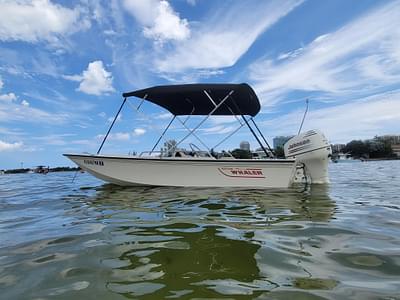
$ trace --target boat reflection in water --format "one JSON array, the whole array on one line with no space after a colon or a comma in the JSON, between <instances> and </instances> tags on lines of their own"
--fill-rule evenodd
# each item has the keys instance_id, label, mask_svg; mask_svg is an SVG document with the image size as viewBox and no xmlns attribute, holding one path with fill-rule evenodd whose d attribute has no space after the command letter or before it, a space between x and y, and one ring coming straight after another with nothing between
<instances>
[{"instance_id":1,"label":"boat reflection in water","mask_svg":"<svg viewBox=\"0 0 400 300\"><path fill-rule=\"evenodd\" d=\"M88 201L89 206L99 212L106 227L107 236L106 243L112 248L107 251L110 256L101 260L107 275L105 279L108 291L130 297L139 297L145 299L183 298L222 297L228 295L237 299L259 296L272 292L283 296L293 288L298 288L312 272L312 266L307 270L302 261L309 260L311 255L305 248L307 243L318 248L318 239L312 240L334 216L335 203L329 198L326 186L313 186L312 191L300 192L294 189L285 192L270 190L187 189L167 188L122 188L110 185L102 186L96 196ZM326 288L323 278L317 282Z\"/></svg>"}]
</instances>

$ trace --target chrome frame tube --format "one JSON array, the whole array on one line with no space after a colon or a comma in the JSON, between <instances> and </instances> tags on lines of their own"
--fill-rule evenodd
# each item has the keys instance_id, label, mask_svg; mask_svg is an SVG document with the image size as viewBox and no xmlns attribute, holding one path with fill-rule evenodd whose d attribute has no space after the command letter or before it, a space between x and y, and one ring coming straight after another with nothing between
<instances>
[{"instance_id":1,"label":"chrome frame tube","mask_svg":"<svg viewBox=\"0 0 400 300\"><path fill-rule=\"evenodd\" d=\"M151 155L161 140L164 136L166 132L169 128L175 119L176 117L176 115L174 115L172 119L170 121L167 126L164 130L154 146L153 147L151 151L150 150L150 155Z\"/></svg>"},{"instance_id":2,"label":"chrome frame tube","mask_svg":"<svg viewBox=\"0 0 400 300\"><path fill-rule=\"evenodd\" d=\"M275 155L275 154L271 147L270 146L266 139L257 125L254 120L252 116L250 119L256 128L258 132L259 133L266 144L268 148L268 149L271 153L274 157Z\"/></svg>"},{"instance_id":3,"label":"chrome frame tube","mask_svg":"<svg viewBox=\"0 0 400 300\"><path fill-rule=\"evenodd\" d=\"M193 131L192 135L206 148L208 153L211 155L210 150L210 148L203 142L202 141ZM178 118L177 119L184 127L186 129L189 131L191 131L191 129L187 127L187 125L183 121Z\"/></svg>"},{"instance_id":4,"label":"chrome frame tube","mask_svg":"<svg viewBox=\"0 0 400 300\"><path fill-rule=\"evenodd\" d=\"M96 154L98 155L100 152L105 142L108 137L109 134L121 111L127 100L127 97L125 97L120 107L111 124L101 144Z\"/></svg>"},{"instance_id":5,"label":"chrome frame tube","mask_svg":"<svg viewBox=\"0 0 400 300\"><path fill-rule=\"evenodd\" d=\"M185 140L191 135L192 135L194 131L198 129L216 110L234 93L234 90L231 90L223 99L218 105L216 105L212 111L197 125L183 138L175 145L177 146L183 142ZM206 94L207 95L206 91L204 91ZM215 102L213 101L212 101L213 103Z\"/></svg>"}]
</instances>

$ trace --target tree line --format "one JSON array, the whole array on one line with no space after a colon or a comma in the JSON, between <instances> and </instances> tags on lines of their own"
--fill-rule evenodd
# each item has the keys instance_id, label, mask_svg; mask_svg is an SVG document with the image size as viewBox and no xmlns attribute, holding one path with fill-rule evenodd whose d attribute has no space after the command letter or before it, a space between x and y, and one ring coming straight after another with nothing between
<instances>
[{"instance_id":1,"label":"tree line","mask_svg":"<svg viewBox=\"0 0 400 300\"><path fill-rule=\"evenodd\" d=\"M344 153L350 153L352 157L357 158L388 158L397 156L393 152L390 141L384 140L375 139L369 140L364 141L360 140L353 140L346 144L342 151Z\"/></svg>"}]
</instances>

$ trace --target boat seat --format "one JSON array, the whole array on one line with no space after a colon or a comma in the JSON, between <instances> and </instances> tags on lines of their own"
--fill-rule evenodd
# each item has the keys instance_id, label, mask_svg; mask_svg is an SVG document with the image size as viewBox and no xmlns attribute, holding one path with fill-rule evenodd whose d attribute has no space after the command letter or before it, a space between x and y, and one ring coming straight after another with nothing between
<instances>
[{"instance_id":1,"label":"boat seat","mask_svg":"<svg viewBox=\"0 0 400 300\"><path fill-rule=\"evenodd\" d=\"M187 157L189 156L182 151L176 151L174 155L174 157Z\"/></svg>"}]
</instances>

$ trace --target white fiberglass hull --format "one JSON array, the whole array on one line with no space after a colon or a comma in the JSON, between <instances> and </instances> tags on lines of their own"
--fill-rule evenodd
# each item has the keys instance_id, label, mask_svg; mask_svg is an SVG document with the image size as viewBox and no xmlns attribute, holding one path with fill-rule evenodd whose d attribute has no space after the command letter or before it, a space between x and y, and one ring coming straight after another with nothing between
<instances>
[{"instance_id":1,"label":"white fiberglass hull","mask_svg":"<svg viewBox=\"0 0 400 300\"><path fill-rule=\"evenodd\" d=\"M64 154L83 169L99 179L119 185L175 186L186 187L235 187L258 188L286 188L290 186L295 168L295 160L290 159L274 160L276 159L264 160L228 159L180 158L147 158L127 156L117 156L74 154Z\"/></svg>"}]
</instances>

